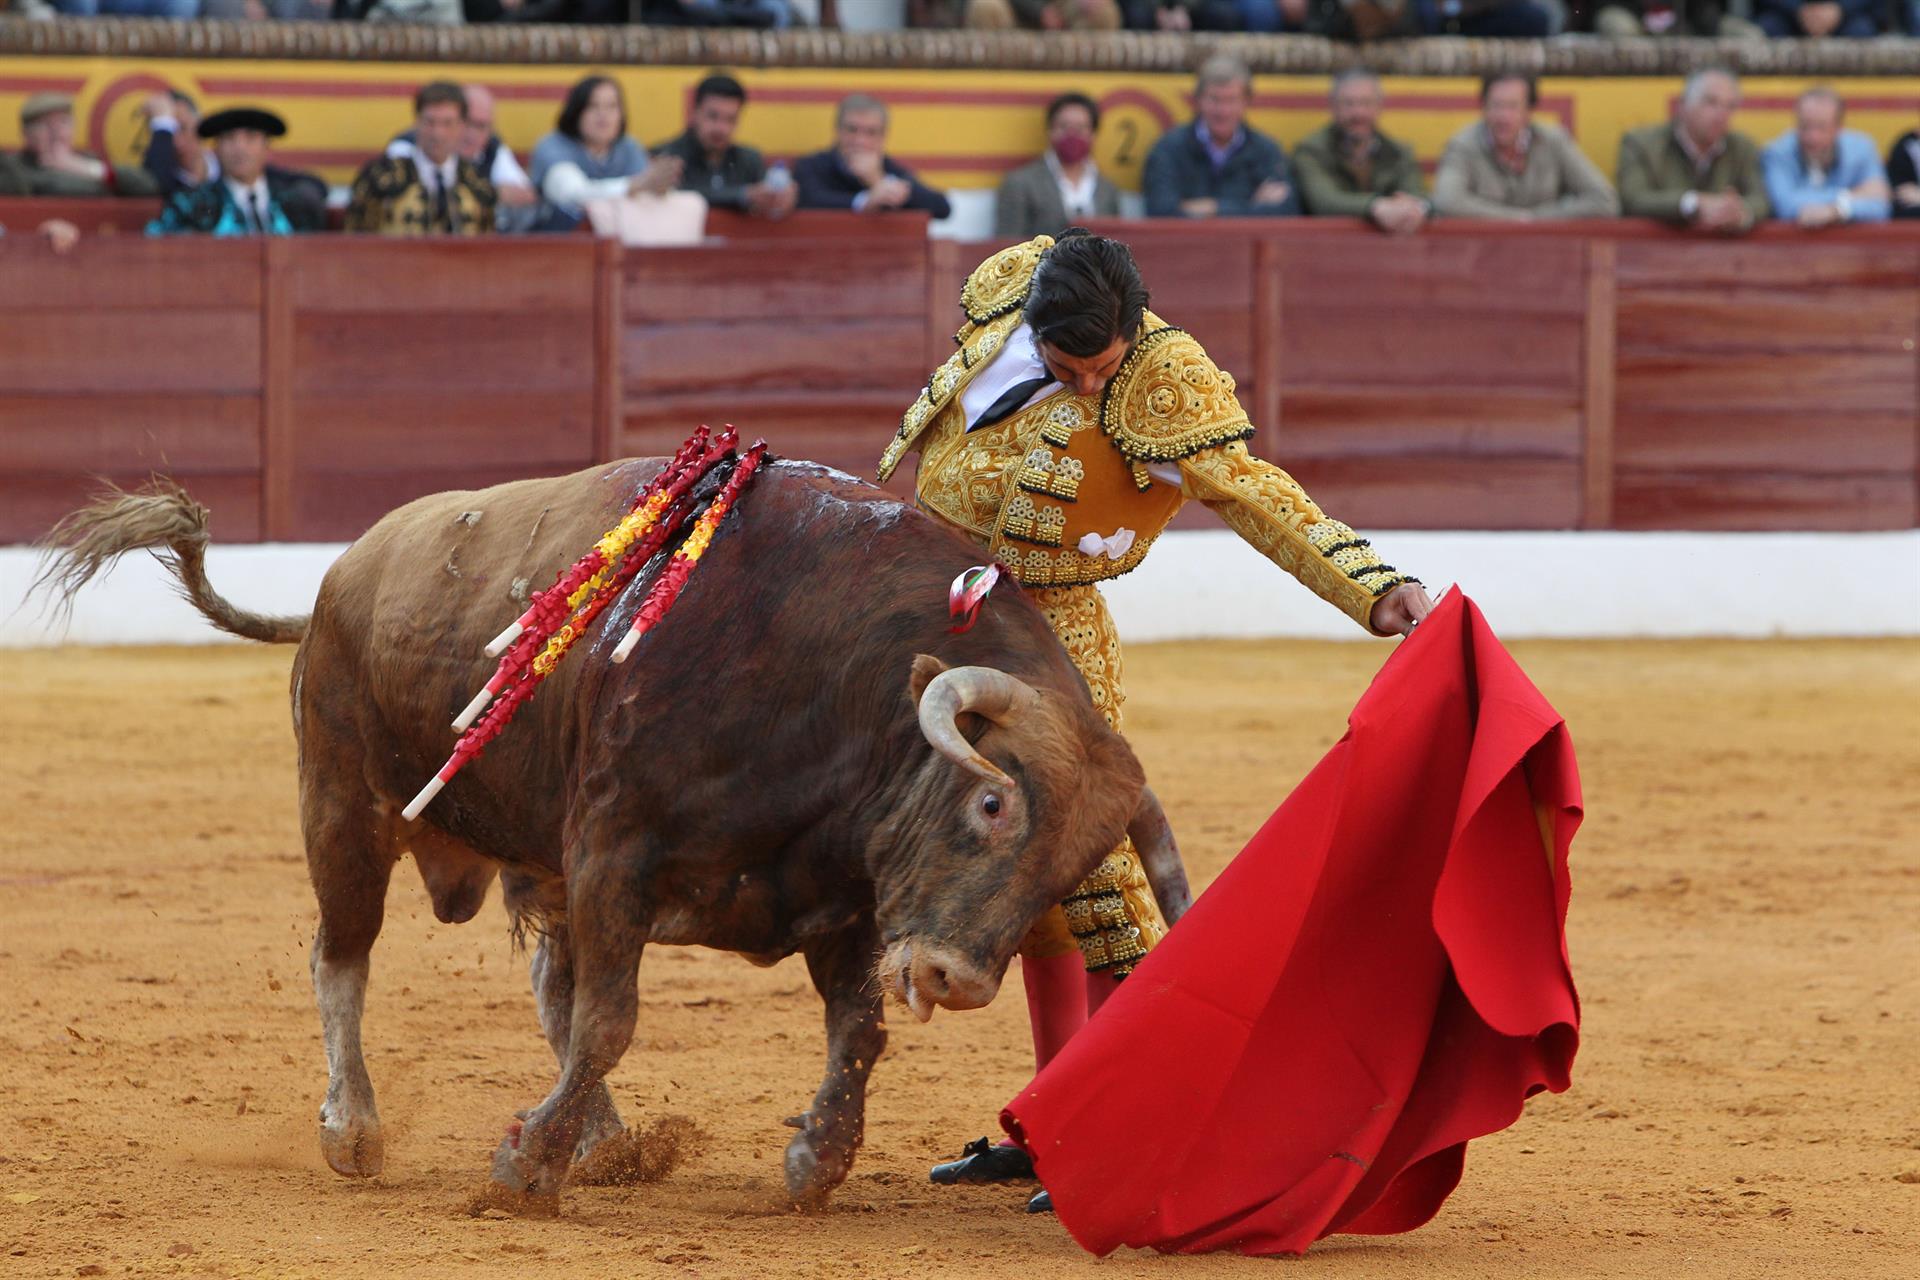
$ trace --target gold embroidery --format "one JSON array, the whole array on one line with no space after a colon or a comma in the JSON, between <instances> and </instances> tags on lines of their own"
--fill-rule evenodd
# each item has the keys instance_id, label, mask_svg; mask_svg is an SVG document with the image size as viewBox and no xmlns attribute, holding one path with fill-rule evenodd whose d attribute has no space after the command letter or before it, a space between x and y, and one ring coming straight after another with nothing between
<instances>
[{"instance_id":1,"label":"gold embroidery","mask_svg":"<svg viewBox=\"0 0 1920 1280\"><path fill-rule=\"evenodd\" d=\"M991 256L970 274L961 292L961 306L973 324L983 324L1017 310L1025 301L1032 277L1043 255L1055 243L1051 237L1042 236L1009 248Z\"/></svg>"},{"instance_id":2,"label":"gold embroidery","mask_svg":"<svg viewBox=\"0 0 1920 1280\"><path fill-rule=\"evenodd\" d=\"M1008 502L1001 528L1004 536L1052 547L1060 547L1066 523L1066 513L1059 507L1037 505L1031 493L1019 492Z\"/></svg>"},{"instance_id":3,"label":"gold embroidery","mask_svg":"<svg viewBox=\"0 0 1920 1280\"><path fill-rule=\"evenodd\" d=\"M1090 971L1125 972L1166 935L1167 927L1130 840L1124 840L1063 903L1067 925ZM1120 732L1124 699L1121 651L1118 633L1098 591L1090 586L1029 591L1087 685L1092 699L1109 726Z\"/></svg>"},{"instance_id":4,"label":"gold embroidery","mask_svg":"<svg viewBox=\"0 0 1920 1280\"><path fill-rule=\"evenodd\" d=\"M1241 537L1323 599L1371 630L1369 619L1377 597L1410 578L1383 564L1375 551L1346 524L1325 516L1287 472L1249 454L1244 444L1237 442L1191 455L1180 463L1189 496L1199 498Z\"/></svg>"},{"instance_id":5,"label":"gold embroidery","mask_svg":"<svg viewBox=\"0 0 1920 1280\"><path fill-rule=\"evenodd\" d=\"M1070 501L1075 500L1081 482L1085 476L1085 465L1076 458L1055 458L1046 448L1036 448L1028 454L1020 473L1019 484L1025 490Z\"/></svg>"},{"instance_id":6,"label":"gold embroidery","mask_svg":"<svg viewBox=\"0 0 1920 1280\"><path fill-rule=\"evenodd\" d=\"M1253 427L1234 395L1234 379L1214 365L1197 342L1182 330L1158 326L1162 323L1149 312L1144 333L1104 393L1100 411L1101 427L1129 459L1136 461L1175 461L1201 449L1252 436Z\"/></svg>"}]
</instances>

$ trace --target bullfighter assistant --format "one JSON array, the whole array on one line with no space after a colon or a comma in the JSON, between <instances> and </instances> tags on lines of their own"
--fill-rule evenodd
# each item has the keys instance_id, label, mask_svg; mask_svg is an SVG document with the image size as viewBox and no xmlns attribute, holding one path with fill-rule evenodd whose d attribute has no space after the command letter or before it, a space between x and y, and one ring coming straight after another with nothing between
<instances>
[{"instance_id":1,"label":"bullfighter assistant","mask_svg":"<svg viewBox=\"0 0 1920 1280\"><path fill-rule=\"evenodd\" d=\"M1073 228L1057 242L1046 235L997 253L973 271L962 291L957 350L932 375L878 464L884 481L908 453L918 451L917 502L996 559L1040 606L1110 724L1120 730L1124 697L1118 636L1096 584L1135 569L1185 501L1202 501L1240 536L1315 593L1377 635L1405 633L1432 605L1420 583L1387 563L1348 526L1325 515L1287 473L1249 453L1245 441L1255 433L1228 373L1215 366L1195 339L1147 310L1148 292L1126 245ZM1038 1065L1043 1067L1168 928L1130 840L1124 842L1030 934L1021 950ZM932 1170L936 1182L988 1181L1032 1176L1025 1152L981 1139L962 1158Z\"/></svg>"}]
</instances>

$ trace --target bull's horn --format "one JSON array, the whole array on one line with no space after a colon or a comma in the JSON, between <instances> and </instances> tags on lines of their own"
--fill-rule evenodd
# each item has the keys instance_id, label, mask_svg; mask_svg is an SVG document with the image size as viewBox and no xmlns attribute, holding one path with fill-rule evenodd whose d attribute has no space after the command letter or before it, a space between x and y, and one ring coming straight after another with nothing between
<instances>
[{"instance_id":1,"label":"bull's horn","mask_svg":"<svg viewBox=\"0 0 1920 1280\"><path fill-rule=\"evenodd\" d=\"M927 684L918 703L918 721L923 734L937 752L989 782L1011 788L1012 780L974 748L959 728L958 716L967 711L1006 725L1040 700L1037 691L1016 677L991 667L968 666L946 669Z\"/></svg>"}]
</instances>

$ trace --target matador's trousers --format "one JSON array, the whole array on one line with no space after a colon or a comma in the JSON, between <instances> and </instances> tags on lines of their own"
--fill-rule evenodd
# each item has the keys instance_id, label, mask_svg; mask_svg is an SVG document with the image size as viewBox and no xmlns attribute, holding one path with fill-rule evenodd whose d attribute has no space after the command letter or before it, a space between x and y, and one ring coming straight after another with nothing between
<instances>
[{"instance_id":1,"label":"matador's trousers","mask_svg":"<svg viewBox=\"0 0 1920 1280\"><path fill-rule=\"evenodd\" d=\"M1021 955L1048 959L1080 950L1089 971L1125 975L1169 930L1129 837L1124 839L1060 906L1048 912L1023 941ZM1124 695L1119 638L1102 596L1094 586L1029 589L1028 594L1040 608L1089 688L1094 704L1114 731L1121 732Z\"/></svg>"}]
</instances>

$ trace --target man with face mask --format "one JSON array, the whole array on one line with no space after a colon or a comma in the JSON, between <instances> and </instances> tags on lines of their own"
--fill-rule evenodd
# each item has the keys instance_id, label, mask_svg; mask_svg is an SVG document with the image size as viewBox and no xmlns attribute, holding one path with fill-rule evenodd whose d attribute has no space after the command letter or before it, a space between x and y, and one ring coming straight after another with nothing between
<instances>
[{"instance_id":1,"label":"man with face mask","mask_svg":"<svg viewBox=\"0 0 1920 1280\"><path fill-rule=\"evenodd\" d=\"M1200 69L1195 86L1196 119L1190 124L1177 125L1158 140L1147 157L1142 184L1149 216L1195 218L1291 215L1300 213L1300 199L1287 158L1279 143L1245 123L1252 98L1251 74L1244 63L1227 54L1209 59Z\"/></svg>"},{"instance_id":2,"label":"man with face mask","mask_svg":"<svg viewBox=\"0 0 1920 1280\"><path fill-rule=\"evenodd\" d=\"M148 230L148 235L205 234L217 236L286 235L323 229L326 186L310 176L268 166L272 139L284 136L287 127L277 115L263 109L242 107L216 112L199 121L196 134L211 145L211 176L197 185L173 195Z\"/></svg>"},{"instance_id":3,"label":"man with face mask","mask_svg":"<svg viewBox=\"0 0 1920 1280\"><path fill-rule=\"evenodd\" d=\"M909 452L918 452L917 505L976 546L1041 608L1112 728L1119 729L1124 698L1119 639L1096 584L1135 569L1185 501L1200 501L1263 555L1375 635L1406 634L1432 605L1418 581L1384 563L1365 538L1319 509L1290 476L1247 451L1254 428L1234 394L1234 383L1190 336L1147 311L1147 289L1126 245L1072 227L1057 242L1046 235L995 254L973 272L962 291L959 350L933 373L883 455L876 473L884 482ZM1067 900L1034 927L1021 949L1037 1066L1044 1067L1168 929L1158 896L1130 839L1115 848ZM993 1181L1033 1176L1026 1153L982 1140L931 1173L934 1182Z\"/></svg>"},{"instance_id":4,"label":"man with face mask","mask_svg":"<svg viewBox=\"0 0 1920 1280\"><path fill-rule=\"evenodd\" d=\"M714 72L701 80L695 89L686 129L677 137L652 149L654 158L677 157L683 165L678 189L699 193L711 206L773 218L783 217L795 207L797 191L784 169L771 176L759 150L734 142L747 97L745 88L732 76Z\"/></svg>"},{"instance_id":5,"label":"man with face mask","mask_svg":"<svg viewBox=\"0 0 1920 1280\"><path fill-rule=\"evenodd\" d=\"M1048 149L1037 159L1009 174L997 192L995 226L996 237L1030 239L1039 235L1056 235L1068 226L1096 217L1119 217L1121 210L1119 190L1101 173L1092 155L1100 115L1097 103L1082 93L1069 93L1056 98L1047 108Z\"/></svg>"}]
</instances>

